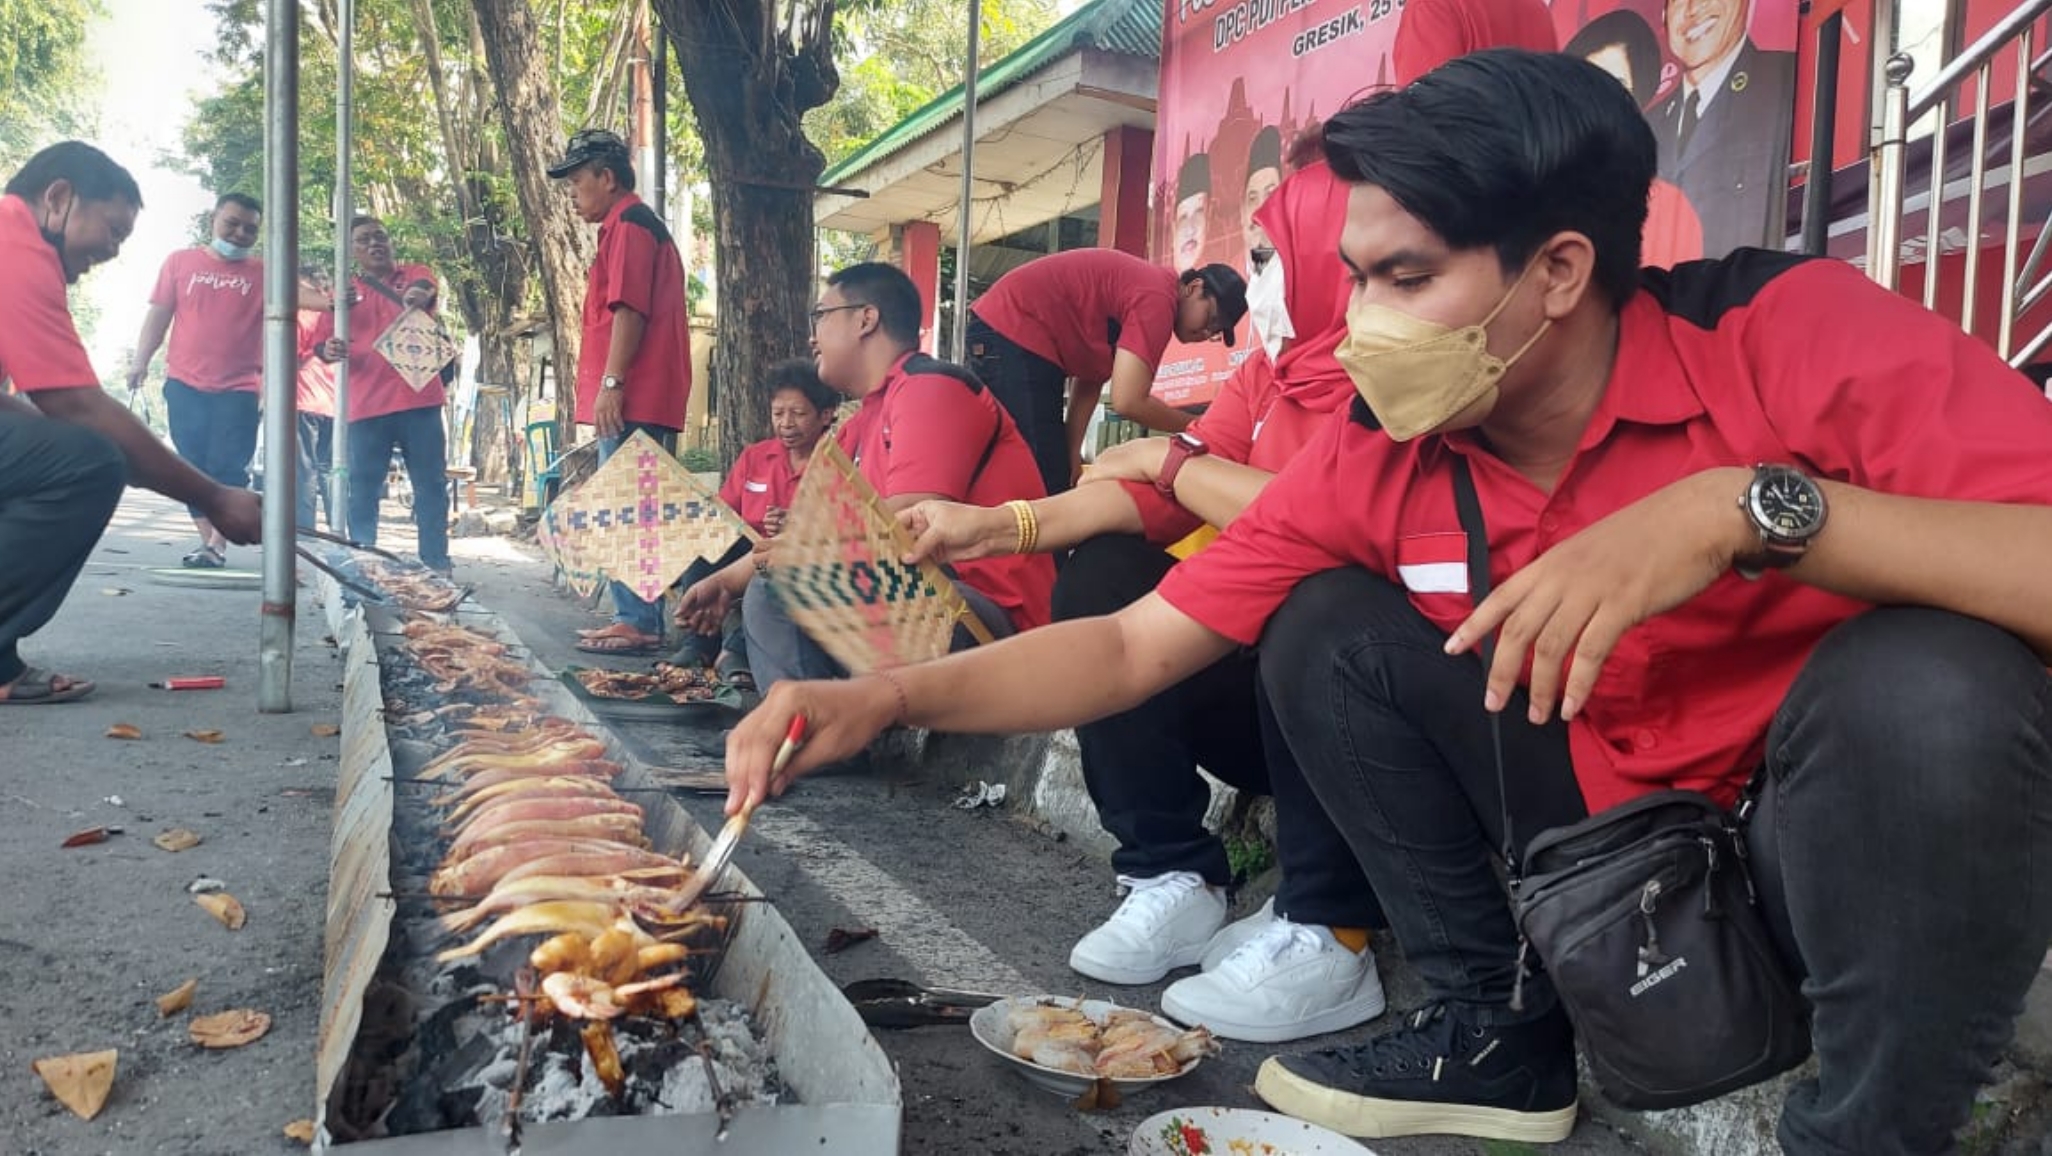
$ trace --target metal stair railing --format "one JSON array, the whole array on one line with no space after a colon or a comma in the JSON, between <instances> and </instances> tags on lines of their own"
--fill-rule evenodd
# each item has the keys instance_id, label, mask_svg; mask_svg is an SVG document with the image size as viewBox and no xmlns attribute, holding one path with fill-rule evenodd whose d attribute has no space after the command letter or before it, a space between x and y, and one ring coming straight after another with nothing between
<instances>
[{"instance_id":1,"label":"metal stair railing","mask_svg":"<svg viewBox=\"0 0 2052 1156\"><path fill-rule=\"evenodd\" d=\"M2022 318L2052 291L2052 273L2042 273L2052 238L2052 218L2041 222L2028 256L2020 255L2024 221L2030 114L2035 83L2052 60L2052 52L2038 54L2039 22L2052 8L2052 0L2023 0L2010 13L1952 59L1914 93L1908 88L1916 63L1902 52L1887 59L1869 217L1868 275L1891 290L1899 287L1908 195L1909 127L1935 111L1925 206L1923 304L1936 309L1939 281L1937 266L1943 252L1943 207L1964 192L1966 211L1963 289L1958 321L1968 333L1975 330L1983 229L1989 193L1999 187L2007 195L2002 230L2003 268L1995 344L1998 354L2015 367L2028 363L2052 341L2052 323L2019 344L2017 329ZM2018 84L2009 120L2008 165L1989 172L1990 90L1997 58L2013 47ZM1964 87L1973 83L1970 158L1964 189L1946 180L1948 134Z\"/></svg>"}]
</instances>

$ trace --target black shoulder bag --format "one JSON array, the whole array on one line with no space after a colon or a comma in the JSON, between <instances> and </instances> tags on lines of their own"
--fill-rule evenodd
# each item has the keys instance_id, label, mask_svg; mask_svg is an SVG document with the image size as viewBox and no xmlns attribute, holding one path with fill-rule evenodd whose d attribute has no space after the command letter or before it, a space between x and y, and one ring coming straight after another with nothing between
<instances>
[{"instance_id":1,"label":"black shoulder bag","mask_svg":"<svg viewBox=\"0 0 2052 1156\"><path fill-rule=\"evenodd\" d=\"M1604 1096L1623 1107L1644 1110L1675 1108L1704 1101L1787 1070L1809 1056L1808 1013L1794 976L1774 945L1752 886L1740 822L1697 791L1669 790L1646 795L1576 823L1537 834L1520 860L1512 833L1498 715L1492 715L1507 864L1515 918L1521 935L1518 1006L1527 949L1543 963L1574 1026L1584 1055ZM1486 532L1467 459L1455 454L1455 497L1468 551L1471 590L1478 605L1489 592ZM1486 667L1493 652L1493 640L1485 639L1480 652Z\"/></svg>"}]
</instances>

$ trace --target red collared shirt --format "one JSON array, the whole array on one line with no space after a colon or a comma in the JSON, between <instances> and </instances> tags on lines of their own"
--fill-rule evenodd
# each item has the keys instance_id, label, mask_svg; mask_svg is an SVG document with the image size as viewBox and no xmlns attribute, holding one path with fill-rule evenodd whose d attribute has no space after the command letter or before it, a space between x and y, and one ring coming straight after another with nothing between
<instances>
[{"instance_id":1,"label":"red collared shirt","mask_svg":"<svg viewBox=\"0 0 2052 1156\"><path fill-rule=\"evenodd\" d=\"M350 309L350 334L347 389L347 417L351 422L417 409L440 408L446 399L441 380L431 377L420 391L415 391L374 345L404 310L403 305L375 287L367 273L353 278L358 299ZM382 284L401 299L416 281L440 284L434 271L425 265L400 263ZM311 345L317 347L334 336L334 314L323 312L315 324Z\"/></svg>"},{"instance_id":2,"label":"red collared shirt","mask_svg":"<svg viewBox=\"0 0 2052 1156\"><path fill-rule=\"evenodd\" d=\"M617 202L599 227L598 251L588 275L576 381L576 419L591 424L609 352L615 310L632 309L646 319L643 337L625 374L624 421L682 430L692 383L686 296L682 263L670 232L643 200L630 193Z\"/></svg>"},{"instance_id":3,"label":"red collared shirt","mask_svg":"<svg viewBox=\"0 0 2052 1156\"><path fill-rule=\"evenodd\" d=\"M29 205L21 197L0 196L0 268L7 270L0 278L0 381L10 382L14 391L24 394L63 388L99 387L100 380L82 344L69 311L62 261L54 248L44 240Z\"/></svg>"},{"instance_id":4,"label":"red collared shirt","mask_svg":"<svg viewBox=\"0 0 2052 1156\"><path fill-rule=\"evenodd\" d=\"M767 534L766 519L770 508L790 509L802 472L792 466L789 450L779 439L771 438L752 444L744 450L725 479L719 494L722 501L759 533Z\"/></svg>"},{"instance_id":5,"label":"red collared shirt","mask_svg":"<svg viewBox=\"0 0 2052 1156\"><path fill-rule=\"evenodd\" d=\"M840 444L881 497L921 493L981 506L996 506L1010 500L1044 498L1045 489L1032 454L1010 418L985 388L928 367L953 367L910 352L894 364L882 385L863 399L858 410L835 434ZM1046 555L1005 556L955 565L961 580L1003 607L1017 629L1023 630L1048 623L1054 572L1052 560Z\"/></svg>"},{"instance_id":6,"label":"red collared shirt","mask_svg":"<svg viewBox=\"0 0 2052 1156\"><path fill-rule=\"evenodd\" d=\"M1878 287L1847 264L1742 250L1732 259L1652 272L1622 314L1618 353L1605 394L1555 492L1546 495L1464 433L1398 444L1367 423L1364 406L1324 430L1215 543L1171 572L1159 587L1166 600L1213 631L1249 645L1299 580L1323 570L1356 565L1406 585L1414 607L1447 632L1472 612L1452 485L1452 453L1470 460L1488 531L1492 580L1501 582L1552 545L1665 485L1707 468L1787 461L1814 475L1896 495L2052 505L2052 406L2029 382L1952 324ZM1689 603L1627 631L1604 667L1591 699L1568 727L1573 762L1589 807L1598 810L1661 787L1695 788L1729 804L1761 759L1768 722L1819 639L1865 606L1772 572L1754 583L1728 573Z\"/></svg>"},{"instance_id":7,"label":"red collared shirt","mask_svg":"<svg viewBox=\"0 0 2052 1156\"><path fill-rule=\"evenodd\" d=\"M177 250L165 259L149 299L149 305L173 310L166 357L167 375L201 392L257 392L262 385L264 263L257 257L230 262L205 246Z\"/></svg>"},{"instance_id":8,"label":"red collared shirt","mask_svg":"<svg viewBox=\"0 0 2052 1156\"><path fill-rule=\"evenodd\" d=\"M1064 251L1035 259L1003 276L972 304L972 312L990 327L1022 347L1050 361L1088 386L1109 381L1117 349L1131 351L1152 369L1157 366L1173 334L1177 308L1178 273L1111 248ZM1116 342L1109 337L1113 324L1117 326Z\"/></svg>"}]
</instances>

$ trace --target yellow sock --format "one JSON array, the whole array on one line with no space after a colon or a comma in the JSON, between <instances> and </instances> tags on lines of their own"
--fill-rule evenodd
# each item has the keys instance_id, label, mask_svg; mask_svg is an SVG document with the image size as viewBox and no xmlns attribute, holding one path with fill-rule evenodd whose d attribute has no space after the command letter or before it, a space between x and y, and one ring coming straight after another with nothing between
<instances>
[{"instance_id":1,"label":"yellow sock","mask_svg":"<svg viewBox=\"0 0 2052 1156\"><path fill-rule=\"evenodd\" d=\"M1330 931L1336 941L1349 950L1358 954L1368 947L1370 934L1367 928L1331 927Z\"/></svg>"}]
</instances>

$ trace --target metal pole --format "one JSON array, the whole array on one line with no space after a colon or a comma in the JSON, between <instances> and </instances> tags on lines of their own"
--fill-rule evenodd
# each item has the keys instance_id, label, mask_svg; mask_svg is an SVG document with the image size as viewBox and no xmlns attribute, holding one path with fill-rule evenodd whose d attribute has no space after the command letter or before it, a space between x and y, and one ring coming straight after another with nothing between
<instances>
[{"instance_id":1,"label":"metal pole","mask_svg":"<svg viewBox=\"0 0 2052 1156\"><path fill-rule=\"evenodd\" d=\"M1835 158L1835 128L1839 79L1840 48L1843 35L1843 13L1834 13L1821 24L1817 34L1816 60L1812 115L1809 134L1809 168L1805 184L1801 220L1801 252L1811 256L1822 256L1826 254Z\"/></svg>"},{"instance_id":2,"label":"metal pole","mask_svg":"<svg viewBox=\"0 0 2052 1156\"><path fill-rule=\"evenodd\" d=\"M1905 136L1908 100L1907 81L1915 65L1906 53L1889 57L1885 67L1886 86L1882 114L1881 136L1875 155L1876 191L1869 214L1868 272L1872 280L1893 291L1898 285L1906 160Z\"/></svg>"},{"instance_id":3,"label":"metal pole","mask_svg":"<svg viewBox=\"0 0 2052 1156\"><path fill-rule=\"evenodd\" d=\"M972 239L972 202L974 175L975 124L979 62L981 0L968 0L966 71L963 87L963 130L959 236L956 257L954 305L949 356L958 362L965 358L970 258Z\"/></svg>"},{"instance_id":4,"label":"metal pole","mask_svg":"<svg viewBox=\"0 0 2052 1156\"><path fill-rule=\"evenodd\" d=\"M291 711L291 676L296 606L295 569L296 485L297 283L298 222L295 210L298 184L298 0L270 0L265 64L266 154L265 202L271 209L266 225L264 356L264 422L263 599L260 625L259 710L268 714Z\"/></svg>"},{"instance_id":5,"label":"metal pole","mask_svg":"<svg viewBox=\"0 0 2052 1156\"><path fill-rule=\"evenodd\" d=\"M354 214L352 195L353 73L354 0L338 0L339 43L336 100L336 123L337 129L334 201L335 225L334 283L335 305L333 330L335 338L347 347L351 339L351 312L346 306L352 289L350 222ZM349 370L347 356L334 364L335 410L333 430L330 517L340 512L343 537L354 535L348 517L350 487L349 456Z\"/></svg>"}]
</instances>

